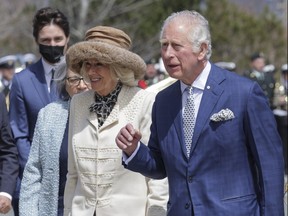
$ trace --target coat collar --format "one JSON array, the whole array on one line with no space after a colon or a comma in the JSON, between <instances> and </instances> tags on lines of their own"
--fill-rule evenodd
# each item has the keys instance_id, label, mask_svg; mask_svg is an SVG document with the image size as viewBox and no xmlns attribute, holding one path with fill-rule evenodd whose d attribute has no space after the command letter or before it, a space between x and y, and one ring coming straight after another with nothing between
<instances>
[{"instance_id":1,"label":"coat collar","mask_svg":"<svg viewBox=\"0 0 288 216\"><path fill-rule=\"evenodd\" d=\"M127 105L132 99L140 89L136 88L133 88L135 89L131 91L131 88L133 87L130 87L123 85L118 97L117 101L114 107L102 126L101 126L100 130L103 130L110 125L114 124L114 123L118 122L119 118L119 113L120 115L121 110L126 109L124 108L128 106ZM88 121L94 126L97 131L98 129L98 121L96 113L92 112L91 111L88 117ZM88 107L93 103L94 99L94 91L89 91L90 96L89 94L90 100L89 99L90 104L86 107Z\"/></svg>"},{"instance_id":2,"label":"coat collar","mask_svg":"<svg viewBox=\"0 0 288 216\"><path fill-rule=\"evenodd\" d=\"M49 93L46 81L45 76L43 65L41 59L36 62L36 63L31 65L29 68L29 69L34 75L35 76L31 76L31 80L32 84L31 86L33 86L35 90L38 94L41 99L43 104L45 105L55 100L57 98L51 98Z\"/></svg>"}]
</instances>

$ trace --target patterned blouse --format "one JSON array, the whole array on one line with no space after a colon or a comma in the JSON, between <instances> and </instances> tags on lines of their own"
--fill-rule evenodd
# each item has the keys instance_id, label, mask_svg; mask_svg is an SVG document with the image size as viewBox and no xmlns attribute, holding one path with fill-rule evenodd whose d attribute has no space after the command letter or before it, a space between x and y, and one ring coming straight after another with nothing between
<instances>
[{"instance_id":1,"label":"patterned blouse","mask_svg":"<svg viewBox=\"0 0 288 216\"><path fill-rule=\"evenodd\" d=\"M102 96L98 94L95 91L95 101L89 108L90 112L95 112L97 115L99 128L101 127L111 112L113 108L117 101L117 99L122 87L122 83L118 81L117 85L113 91L106 96Z\"/></svg>"}]
</instances>

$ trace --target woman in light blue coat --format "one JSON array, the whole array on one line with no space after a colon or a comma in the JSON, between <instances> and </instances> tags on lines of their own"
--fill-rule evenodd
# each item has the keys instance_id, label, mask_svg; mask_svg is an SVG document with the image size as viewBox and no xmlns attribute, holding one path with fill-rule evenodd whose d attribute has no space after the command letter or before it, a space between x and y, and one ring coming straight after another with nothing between
<instances>
[{"instance_id":1,"label":"woman in light blue coat","mask_svg":"<svg viewBox=\"0 0 288 216\"><path fill-rule=\"evenodd\" d=\"M60 96L60 100L50 103L39 111L29 158L24 171L20 194L19 212L20 216L40 216L44 215L55 216L59 216L63 215L63 199L67 170L67 149L68 141L67 137L68 131L68 122L70 99L74 94L88 90L89 86L85 83L80 75L66 68L66 63L64 62L59 66L55 72L54 80L57 86L58 92Z\"/></svg>"}]
</instances>

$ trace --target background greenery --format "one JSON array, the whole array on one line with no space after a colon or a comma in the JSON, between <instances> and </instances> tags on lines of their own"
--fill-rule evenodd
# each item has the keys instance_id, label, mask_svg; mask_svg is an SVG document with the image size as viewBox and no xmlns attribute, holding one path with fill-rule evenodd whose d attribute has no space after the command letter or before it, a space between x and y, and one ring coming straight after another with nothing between
<instances>
[{"instance_id":1,"label":"background greenery","mask_svg":"<svg viewBox=\"0 0 288 216\"><path fill-rule=\"evenodd\" d=\"M31 52L38 55L38 48L35 43L32 36L32 19L36 10L42 7L47 6L57 7L68 16L71 26L71 32L70 45L83 39L86 30L97 25L109 25L120 28L127 32L133 41L133 45L132 49L140 55L146 60L160 57L159 32L163 21L171 12L186 9L190 10L192 9L200 11L209 21L211 30L213 53L211 59L213 62L222 61L231 61L236 63L237 67L236 72L241 73L249 67L249 58L252 53L259 51L263 52L266 56L268 63L274 64L278 72L282 64L287 63L287 29L279 19L266 8L260 15L255 16L244 11L239 10L239 8L225 0L205 0L206 5L200 4L205 1L195 0L183 0L179 1L171 0L20 0L1 0L0 15L0 57L5 55Z\"/></svg>"}]
</instances>

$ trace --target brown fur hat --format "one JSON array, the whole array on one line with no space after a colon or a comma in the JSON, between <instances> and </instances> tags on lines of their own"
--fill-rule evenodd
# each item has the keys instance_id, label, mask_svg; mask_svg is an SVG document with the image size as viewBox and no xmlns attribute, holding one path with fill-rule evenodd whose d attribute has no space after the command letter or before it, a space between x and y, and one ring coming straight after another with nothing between
<instances>
[{"instance_id":1,"label":"brown fur hat","mask_svg":"<svg viewBox=\"0 0 288 216\"><path fill-rule=\"evenodd\" d=\"M129 69L126 73L134 73L135 80L139 80L144 76L146 68L146 64L142 58L129 50L131 46L131 41L128 35L121 30L112 27L104 26L98 26L88 30L85 35L85 39L83 42L79 42L73 45L67 50L66 57L66 61L69 68L76 72L80 72L83 62L90 59L95 59L101 63L109 65L114 64L121 67Z\"/></svg>"}]
</instances>

